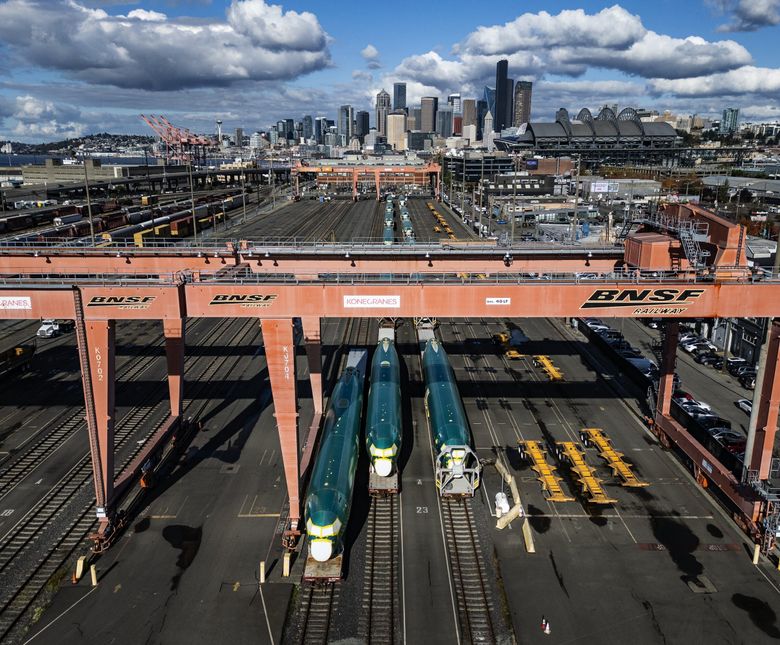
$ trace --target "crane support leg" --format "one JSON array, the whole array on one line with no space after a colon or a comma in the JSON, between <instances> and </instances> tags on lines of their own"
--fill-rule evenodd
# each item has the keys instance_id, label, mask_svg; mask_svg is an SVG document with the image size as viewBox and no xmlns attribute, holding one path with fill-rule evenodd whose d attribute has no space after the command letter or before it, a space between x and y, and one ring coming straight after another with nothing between
<instances>
[{"instance_id":1,"label":"crane support leg","mask_svg":"<svg viewBox=\"0 0 780 645\"><path fill-rule=\"evenodd\" d=\"M662 416L669 416L674 390L674 378L679 329L679 323L675 320L670 320L665 322L666 328L662 348L662 356L656 414Z\"/></svg>"},{"instance_id":2,"label":"crane support leg","mask_svg":"<svg viewBox=\"0 0 780 645\"><path fill-rule=\"evenodd\" d=\"M310 379L313 405L315 417L321 416L323 411L322 368L321 325L321 321L319 317L304 317L301 319L303 329Z\"/></svg>"},{"instance_id":3,"label":"crane support leg","mask_svg":"<svg viewBox=\"0 0 780 645\"><path fill-rule=\"evenodd\" d=\"M778 415L778 407L780 403L780 320L773 319L769 331L766 363L762 383L758 384L760 388L760 398L757 411L755 440L750 458L750 469L758 471L760 480L766 480L769 476L777 427Z\"/></svg>"},{"instance_id":4,"label":"crane support leg","mask_svg":"<svg viewBox=\"0 0 780 645\"><path fill-rule=\"evenodd\" d=\"M86 342L86 352L88 357L89 371L83 375L83 379L89 379L91 392L91 396L85 396L87 408L87 421L91 452L96 497L97 515L101 522L101 530L107 524L113 514L114 490L114 442L115 420L115 322L107 320L85 320Z\"/></svg>"},{"instance_id":5,"label":"crane support leg","mask_svg":"<svg viewBox=\"0 0 780 645\"><path fill-rule=\"evenodd\" d=\"M290 527L293 531L297 530L300 517L299 478L296 381L295 370L295 348L293 336L293 323L291 319L262 319L261 324L266 360L271 385L274 410L285 474L290 510Z\"/></svg>"},{"instance_id":6,"label":"crane support leg","mask_svg":"<svg viewBox=\"0 0 780 645\"><path fill-rule=\"evenodd\" d=\"M306 477L306 473L311 463L319 432L323 411L321 326L321 319L317 317L302 317L302 325L308 363L313 405L313 418L303 445L300 466L301 477Z\"/></svg>"},{"instance_id":7,"label":"crane support leg","mask_svg":"<svg viewBox=\"0 0 780 645\"><path fill-rule=\"evenodd\" d=\"M182 413L182 407L184 380L185 329L185 321L182 319L164 320L164 331L166 351L168 381L171 413L171 417L180 417Z\"/></svg>"}]
</instances>

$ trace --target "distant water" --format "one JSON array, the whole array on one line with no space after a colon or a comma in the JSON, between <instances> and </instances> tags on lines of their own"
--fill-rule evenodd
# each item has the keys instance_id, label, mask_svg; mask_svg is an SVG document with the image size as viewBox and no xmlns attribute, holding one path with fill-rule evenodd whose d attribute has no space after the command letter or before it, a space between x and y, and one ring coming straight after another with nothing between
<instances>
[{"instance_id":1,"label":"distant water","mask_svg":"<svg viewBox=\"0 0 780 645\"><path fill-rule=\"evenodd\" d=\"M65 158L57 155L9 155L0 153L0 167L17 166L32 164L44 164L47 158L58 159ZM144 157L97 157L96 155L95 159L99 159L103 165L145 165L147 161ZM210 159L206 162L210 165L217 165L234 161L233 158ZM156 157L149 156L148 163L151 166L157 165L158 161ZM77 157L78 161L82 161L83 157Z\"/></svg>"}]
</instances>

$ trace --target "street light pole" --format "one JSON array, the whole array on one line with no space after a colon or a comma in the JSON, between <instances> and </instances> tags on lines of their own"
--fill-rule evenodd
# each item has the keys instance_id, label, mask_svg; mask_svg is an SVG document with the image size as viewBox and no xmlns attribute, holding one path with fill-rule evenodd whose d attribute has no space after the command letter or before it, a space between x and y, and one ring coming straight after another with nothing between
<instances>
[{"instance_id":1,"label":"street light pole","mask_svg":"<svg viewBox=\"0 0 780 645\"><path fill-rule=\"evenodd\" d=\"M518 174L517 165L517 154L516 151L513 155L513 166L514 170L513 181L513 194L511 224L510 243L513 247L514 241L514 235L515 221L517 210L517 172Z\"/></svg>"},{"instance_id":2,"label":"street light pole","mask_svg":"<svg viewBox=\"0 0 780 645\"><path fill-rule=\"evenodd\" d=\"M577 170L575 186L575 193L574 212L571 229L571 241L573 245L576 240L576 230L578 219L578 212L580 189L580 169L581 155L578 155L577 160Z\"/></svg>"},{"instance_id":3,"label":"street light pole","mask_svg":"<svg viewBox=\"0 0 780 645\"><path fill-rule=\"evenodd\" d=\"M242 209L243 207L242 223L246 223L246 196L245 181L245 177L244 168L242 167L241 179L242 191Z\"/></svg>"},{"instance_id":4,"label":"street light pole","mask_svg":"<svg viewBox=\"0 0 780 645\"><path fill-rule=\"evenodd\" d=\"M197 222L195 210L194 191L192 169L192 159L190 159L188 166L189 179L191 202L191 209L193 224L193 239L195 244L197 245Z\"/></svg>"},{"instance_id":5,"label":"street light pole","mask_svg":"<svg viewBox=\"0 0 780 645\"><path fill-rule=\"evenodd\" d=\"M89 189L86 159L83 160L84 175L86 199L89 223L91 243L92 247L95 247L95 238L93 218L91 206L90 194Z\"/></svg>"}]
</instances>

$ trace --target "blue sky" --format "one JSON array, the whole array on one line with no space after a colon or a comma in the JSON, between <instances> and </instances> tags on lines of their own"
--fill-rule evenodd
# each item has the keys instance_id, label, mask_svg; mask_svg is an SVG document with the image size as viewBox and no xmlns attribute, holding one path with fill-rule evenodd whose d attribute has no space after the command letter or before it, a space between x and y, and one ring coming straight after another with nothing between
<instances>
[{"instance_id":1,"label":"blue sky","mask_svg":"<svg viewBox=\"0 0 780 645\"><path fill-rule=\"evenodd\" d=\"M510 62L510 76L534 81L533 120L549 120L557 107L597 109L605 103L716 115L727 105L739 106L748 120L776 120L780 81L776 43L780 21L780 0L703 0L603 3L449 1L444 3L397 0L391 3L337 1L268 3L263 0L141 0L131 3L94 0L0 0L0 139L39 141L98 131L148 133L139 113L166 114L175 124L210 133L217 117L229 128L263 129L281 117L299 118L305 114L335 116L338 105L346 103L371 111L374 93L398 80L407 81L409 99L460 91L464 97L477 96L494 75L495 61L506 56Z\"/></svg>"}]
</instances>

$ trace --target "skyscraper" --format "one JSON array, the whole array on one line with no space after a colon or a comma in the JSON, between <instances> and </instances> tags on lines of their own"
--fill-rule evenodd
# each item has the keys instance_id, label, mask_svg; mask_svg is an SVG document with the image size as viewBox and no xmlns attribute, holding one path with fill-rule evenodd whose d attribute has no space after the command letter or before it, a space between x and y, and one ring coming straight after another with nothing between
<instances>
[{"instance_id":1,"label":"skyscraper","mask_svg":"<svg viewBox=\"0 0 780 645\"><path fill-rule=\"evenodd\" d=\"M391 102L390 95L383 89L376 95L376 126L379 134L385 136L386 136L386 119L391 107Z\"/></svg>"},{"instance_id":2,"label":"skyscraper","mask_svg":"<svg viewBox=\"0 0 780 645\"><path fill-rule=\"evenodd\" d=\"M277 135L277 142L280 138L284 144L286 142L287 137L286 130L286 120L281 120L276 123Z\"/></svg>"},{"instance_id":3,"label":"skyscraper","mask_svg":"<svg viewBox=\"0 0 780 645\"><path fill-rule=\"evenodd\" d=\"M346 146L352 138L353 132L354 111L352 105L344 105L339 108L337 124L337 132L339 140L337 145Z\"/></svg>"},{"instance_id":4,"label":"skyscraper","mask_svg":"<svg viewBox=\"0 0 780 645\"><path fill-rule=\"evenodd\" d=\"M515 83L514 96L514 104L513 125L517 127L530 121L532 93L532 83L527 81L518 81Z\"/></svg>"},{"instance_id":5,"label":"skyscraper","mask_svg":"<svg viewBox=\"0 0 780 645\"><path fill-rule=\"evenodd\" d=\"M461 114L461 97L460 93L456 93L448 96L447 103L453 107L453 114Z\"/></svg>"},{"instance_id":6,"label":"skyscraper","mask_svg":"<svg viewBox=\"0 0 780 645\"><path fill-rule=\"evenodd\" d=\"M496 67L495 102L495 112L493 112L493 125L494 131L499 132L507 126L508 116L507 110L509 86L508 71L508 60L504 59L498 61Z\"/></svg>"},{"instance_id":7,"label":"skyscraper","mask_svg":"<svg viewBox=\"0 0 780 645\"><path fill-rule=\"evenodd\" d=\"M235 145L241 147L239 146L243 146L243 129L241 128L236 128L235 131Z\"/></svg>"},{"instance_id":8,"label":"skyscraper","mask_svg":"<svg viewBox=\"0 0 780 645\"><path fill-rule=\"evenodd\" d=\"M720 134L732 134L736 132L738 128L739 116L739 108L727 108L723 111L719 131Z\"/></svg>"},{"instance_id":9,"label":"skyscraper","mask_svg":"<svg viewBox=\"0 0 780 645\"><path fill-rule=\"evenodd\" d=\"M419 129L424 132L436 132L436 116L438 108L438 97L423 97L421 101L421 117L419 125Z\"/></svg>"},{"instance_id":10,"label":"skyscraper","mask_svg":"<svg viewBox=\"0 0 780 645\"><path fill-rule=\"evenodd\" d=\"M303 117L302 126L302 135L305 140L311 140L314 136L313 119L311 115L307 115Z\"/></svg>"},{"instance_id":11,"label":"skyscraper","mask_svg":"<svg viewBox=\"0 0 780 645\"><path fill-rule=\"evenodd\" d=\"M324 142L324 137L328 127L327 122L327 118L320 116L315 118L314 125L314 139L318 145L322 145Z\"/></svg>"},{"instance_id":12,"label":"skyscraper","mask_svg":"<svg viewBox=\"0 0 780 645\"><path fill-rule=\"evenodd\" d=\"M476 113L476 99L464 99L462 102L462 106L463 126L476 125L477 114Z\"/></svg>"},{"instance_id":13,"label":"skyscraper","mask_svg":"<svg viewBox=\"0 0 780 645\"><path fill-rule=\"evenodd\" d=\"M295 140L295 134L294 119L285 119L285 137L289 140Z\"/></svg>"},{"instance_id":14,"label":"skyscraper","mask_svg":"<svg viewBox=\"0 0 780 645\"><path fill-rule=\"evenodd\" d=\"M402 109L393 112L387 116L387 142L391 147L397 151L401 151L406 149L406 114Z\"/></svg>"},{"instance_id":15,"label":"skyscraper","mask_svg":"<svg viewBox=\"0 0 780 645\"><path fill-rule=\"evenodd\" d=\"M422 119L421 115L422 113L421 106L416 106L410 109L410 120L413 121L413 124L407 124L408 130L421 130Z\"/></svg>"},{"instance_id":16,"label":"skyscraper","mask_svg":"<svg viewBox=\"0 0 780 645\"><path fill-rule=\"evenodd\" d=\"M406 101L406 83L394 83L393 102L393 110L406 109L407 106Z\"/></svg>"},{"instance_id":17,"label":"skyscraper","mask_svg":"<svg viewBox=\"0 0 780 645\"><path fill-rule=\"evenodd\" d=\"M476 113L477 139L482 141L483 134L482 129L485 116L490 111L486 100L478 100L476 104ZM484 88L487 90L488 88Z\"/></svg>"},{"instance_id":18,"label":"skyscraper","mask_svg":"<svg viewBox=\"0 0 780 645\"><path fill-rule=\"evenodd\" d=\"M512 123L513 115L513 108L514 100L513 102L514 92L514 79L507 79L507 93L506 110L505 115L506 121L504 127L506 128L511 127Z\"/></svg>"},{"instance_id":19,"label":"skyscraper","mask_svg":"<svg viewBox=\"0 0 780 645\"><path fill-rule=\"evenodd\" d=\"M446 138L452 136L453 132L453 117L454 111L451 105L444 106L439 107L436 114L436 132L442 137Z\"/></svg>"},{"instance_id":20,"label":"skyscraper","mask_svg":"<svg viewBox=\"0 0 780 645\"><path fill-rule=\"evenodd\" d=\"M355 134L363 142L365 135L367 135L369 131L369 120L370 114L366 111L358 111L355 117L356 125L355 130Z\"/></svg>"}]
</instances>

